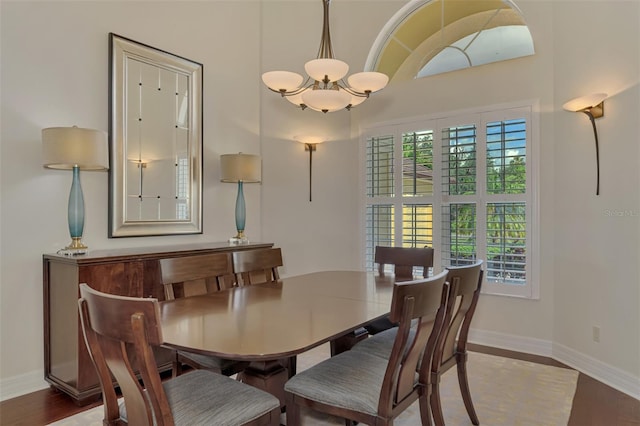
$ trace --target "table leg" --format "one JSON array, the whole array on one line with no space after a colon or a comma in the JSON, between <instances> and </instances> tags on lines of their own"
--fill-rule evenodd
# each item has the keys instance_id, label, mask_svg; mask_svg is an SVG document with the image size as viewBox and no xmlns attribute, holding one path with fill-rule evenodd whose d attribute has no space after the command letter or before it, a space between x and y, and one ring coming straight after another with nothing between
<instances>
[{"instance_id":1,"label":"table leg","mask_svg":"<svg viewBox=\"0 0 640 426\"><path fill-rule=\"evenodd\" d=\"M364 328L359 328L354 331L342 336L335 339L330 342L330 351L332 357L340 353L351 349L354 345L360 341L366 339L368 336L368 331Z\"/></svg>"},{"instance_id":2,"label":"table leg","mask_svg":"<svg viewBox=\"0 0 640 426\"><path fill-rule=\"evenodd\" d=\"M284 412L285 404L285 395L284 386L289 377L287 369L282 366L281 362L277 360L271 361L254 361L243 371L241 381L270 393L279 399L281 408Z\"/></svg>"}]
</instances>

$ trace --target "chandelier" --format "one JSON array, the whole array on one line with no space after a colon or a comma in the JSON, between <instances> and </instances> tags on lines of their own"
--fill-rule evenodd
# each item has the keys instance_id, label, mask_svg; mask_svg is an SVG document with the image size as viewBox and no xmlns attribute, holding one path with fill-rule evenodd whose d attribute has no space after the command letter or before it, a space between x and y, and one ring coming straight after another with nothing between
<instances>
[{"instance_id":1,"label":"chandelier","mask_svg":"<svg viewBox=\"0 0 640 426\"><path fill-rule=\"evenodd\" d=\"M308 76L305 82L300 74L288 71L272 71L262 74L262 80L266 86L303 110L308 107L316 111L320 111L324 113L336 111L345 108L349 110L365 101L370 94L384 88L388 82L388 76L378 72L361 72L348 76L346 84L343 79L348 73L349 67L347 63L334 58L329 27L329 8L330 0L321 0L323 4L324 18L320 45L316 59L309 61L305 64L305 70Z\"/></svg>"}]
</instances>

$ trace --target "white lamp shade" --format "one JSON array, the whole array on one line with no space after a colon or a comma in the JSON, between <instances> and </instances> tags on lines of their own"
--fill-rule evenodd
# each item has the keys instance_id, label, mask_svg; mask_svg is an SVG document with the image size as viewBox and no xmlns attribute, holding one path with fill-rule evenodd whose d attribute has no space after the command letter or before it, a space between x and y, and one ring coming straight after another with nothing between
<instances>
[{"instance_id":1,"label":"white lamp shade","mask_svg":"<svg viewBox=\"0 0 640 426\"><path fill-rule=\"evenodd\" d=\"M309 90L303 93L302 96L305 104L312 109L319 111L324 111L331 112L339 110L346 107L351 101L351 95L343 90L323 89L318 89L316 90Z\"/></svg>"},{"instance_id":2,"label":"white lamp shade","mask_svg":"<svg viewBox=\"0 0 640 426\"><path fill-rule=\"evenodd\" d=\"M325 138L315 135L297 135L299 136L294 136L294 140L295 140L301 143L308 144L319 144L325 142L326 140Z\"/></svg>"},{"instance_id":3,"label":"white lamp shade","mask_svg":"<svg viewBox=\"0 0 640 426\"><path fill-rule=\"evenodd\" d=\"M576 98L567 102L563 105L563 109L574 112L580 111L584 109L592 107L597 105L604 101L607 97L607 93L598 93L594 94L588 95Z\"/></svg>"},{"instance_id":4,"label":"white lamp shade","mask_svg":"<svg viewBox=\"0 0 640 426\"><path fill-rule=\"evenodd\" d=\"M271 71L263 74L262 77L263 83L273 90L279 91L283 90L288 92L297 89L302 84L303 78L301 75L293 72L285 71Z\"/></svg>"},{"instance_id":5,"label":"white lamp shade","mask_svg":"<svg viewBox=\"0 0 640 426\"><path fill-rule=\"evenodd\" d=\"M351 95L351 98L350 103L351 107L354 107L364 102L367 98L368 97L363 96L359 96Z\"/></svg>"},{"instance_id":6,"label":"white lamp shade","mask_svg":"<svg viewBox=\"0 0 640 426\"><path fill-rule=\"evenodd\" d=\"M389 80L388 76L385 74L377 72L361 72L352 75L347 79L349 86L359 92L363 93L366 91L375 92L384 88L387 84Z\"/></svg>"},{"instance_id":7,"label":"white lamp shade","mask_svg":"<svg viewBox=\"0 0 640 426\"><path fill-rule=\"evenodd\" d=\"M295 95L292 95L286 96L286 99L293 104L297 106L301 106L301 104L304 104L304 101L301 94L305 92L302 92Z\"/></svg>"},{"instance_id":8,"label":"white lamp shade","mask_svg":"<svg viewBox=\"0 0 640 426\"><path fill-rule=\"evenodd\" d=\"M256 183L261 181L261 158L257 155L240 153L236 154L229 154L221 155L220 159L221 163L221 181L223 182L236 183L240 181L250 183Z\"/></svg>"},{"instance_id":9,"label":"white lamp shade","mask_svg":"<svg viewBox=\"0 0 640 426\"><path fill-rule=\"evenodd\" d=\"M42 130L42 141L43 165L48 168L67 170L77 166L82 170L104 171L109 169L109 161L107 133L99 130L81 128L75 127L58 127L46 128Z\"/></svg>"},{"instance_id":10,"label":"white lamp shade","mask_svg":"<svg viewBox=\"0 0 640 426\"><path fill-rule=\"evenodd\" d=\"M341 79L348 73L349 67L347 63L336 59L326 58L320 58L309 61L305 65L305 70L310 77L317 81L323 81L326 75L330 82L337 81Z\"/></svg>"}]
</instances>

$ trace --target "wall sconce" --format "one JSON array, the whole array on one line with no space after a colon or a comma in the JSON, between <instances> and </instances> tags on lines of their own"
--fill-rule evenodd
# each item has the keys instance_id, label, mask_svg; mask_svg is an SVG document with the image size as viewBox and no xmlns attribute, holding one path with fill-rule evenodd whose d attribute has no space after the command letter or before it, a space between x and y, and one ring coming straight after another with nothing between
<instances>
[{"instance_id":1,"label":"wall sconce","mask_svg":"<svg viewBox=\"0 0 640 426\"><path fill-rule=\"evenodd\" d=\"M88 248L82 241L84 225L84 199L80 181L79 170L104 171L109 170L109 160L107 138L106 132L90 129L75 127L60 127L46 128L42 130L42 141L43 163L45 168L74 171L68 204L68 221L69 231L72 241L66 248L59 252L63 254L75 255L87 253Z\"/></svg>"},{"instance_id":2,"label":"wall sconce","mask_svg":"<svg viewBox=\"0 0 640 426\"><path fill-rule=\"evenodd\" d=\"M139 180L138 185L139 183L138 193L139 191L138 197L141 201L143 197L144 169L146 169L150 161L145 159L129 159L128 161L136 165L139 172Z\"/></svg>"},{"instance_id":3,"label":"wall sconce","mask_svg":"<svg viewBox=\"0 0 640 426\"><path fill-rule=\"evenodd\" d=\"M260 156L240 153L221 155L220 159L221 163L221 181L228 183L238 183L238 189L235 210L235 216L237 235L229 239L229 242L235 244L245 244L249 242L248 238L244 234L246 218L246 211L243 187L243 183L259 183L261 180L261 161Z\"/></svg>"},{"instance_id":4,"label":"wall sconce","mask_svg":"<svg viewBox=\"0 0 640 426\"><path fill-rule=\"evenodd\" d=\"M313 154L316 150L316 146L321 143L326 141L323 138L315 136L295 136L294 139L299 142L305 144L305 151L309 152L309 202L313 201L312 200L312 160Z\"/></svg>"},{"instance_id":5,"label":"wall sconce","mask_svg":"<svg viewBox=\"0 0 640 426\"><path fill-rule=\"evenodd\" d=\"M563 105L563 109L573 112L583 112L588 116L592 124L595 140L596 164L597 172L596 195L599 195L599 182L600 178L599 163L599 146L597 130L595 122L595 118L601 118L604 114L604 101L607 97L607 93L598 93L580 97L569 101Z\"/></svg>"}]
</instances>

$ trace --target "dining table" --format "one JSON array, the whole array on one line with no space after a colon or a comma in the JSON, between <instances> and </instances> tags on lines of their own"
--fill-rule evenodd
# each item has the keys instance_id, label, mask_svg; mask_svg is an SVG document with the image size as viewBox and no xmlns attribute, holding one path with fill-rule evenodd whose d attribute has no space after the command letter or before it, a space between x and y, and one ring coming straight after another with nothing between
<instances>
[{"instance_id":1,"label":"dining table","mask_svg":"<svg viewBox=\"0 0 640 426\"><path fill-rule=\"evenodd\" d=\"M275 283L236 287L210 294L160 302L162 333L165 347L235 360L251 362L242 374L243 381L272 393L279 398L284 410L284 385L289 375L280 360L295 356L327 342L334 341L389 313L394 281L393 276L380 276L371 272L357 271L324 271L283 278Z\"/></svg>"}]
</instances>

